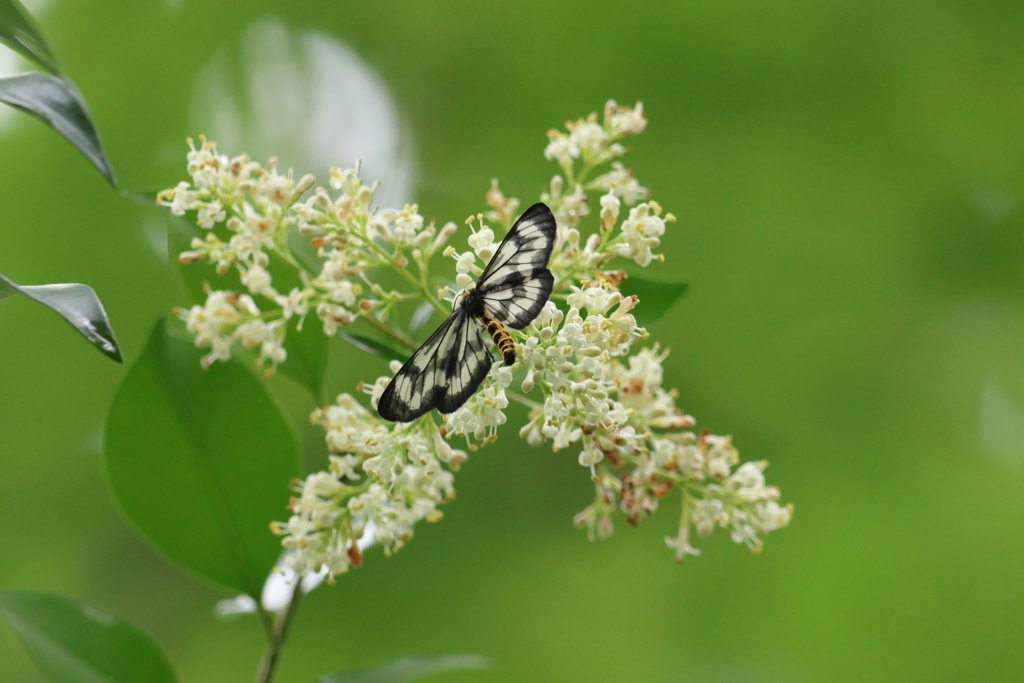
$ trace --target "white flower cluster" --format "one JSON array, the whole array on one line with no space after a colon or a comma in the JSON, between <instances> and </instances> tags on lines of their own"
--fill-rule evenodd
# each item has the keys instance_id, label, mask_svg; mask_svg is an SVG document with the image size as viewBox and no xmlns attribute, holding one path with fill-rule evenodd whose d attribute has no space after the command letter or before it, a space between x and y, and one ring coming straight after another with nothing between
<instances>
[{"instance_id":1,"label":"white flower cluster","mask_svg":"<svg viewBox=\"0 0 1024 683\"><path fill-rule=\"evenodd\" d=\"M520 361L527 371L520 387L527 394L539 387L544 397L543 405L536 408L519 435L533 446L549 440L555 452L579 444L579 463L591 470L597 489L596 501L576 517L577 524L587 527L592 538L608 536L613 530L613 516L620 511L633 526L658 509L659 501L677 487L682 492L684 515L679 537L666 540L677 552L677 558L696 553L687 543L690 524L695 524L702 537L709 535L714 525L733 525L733 539L759 550L760 535L788 524L792 508L778 506L778 490L765 486L761 472L767 463L747 463L733 474L731 468L739 459L728 438L693 434L694 420L675 406L675 394L662 388L662 363L666 355L655 346L628 356L634 343L646 337L630 312L638 303L636 297L624 297L607 281L596 281L583 288L573 287L567 301L571 309L564 315L551 301L529 330ZM713 510L714 523L708 526L704 517Z\"/></svg>"},{"instance_id":2,"label":"white flower cluster","mask_svg":"<svg viewBox=\"0 0 1024 683\"><path fill-rule=\"evenodd\" d=\"M631 109L609 101L605 108L603 123L599 124L597 114L566 124L567 133L551 130L545 156L558 162L563 173L554 176L542 198L554 210L559 226L558 238L551 260L552 272L563 272L564 281L592 279L616 256L628 257L644 268L654 260L663 260L662 255L655 253L667 224L676 220L672 214L663 214L658 202L642 202L651 194L618 159L627 151L618 141L627 136L639 134L647 125L641 102ZM588 193L601 190L599 230L583 239L578 228L580 221L591 213ZM590 181L593 172L609 162L610 168ZM623 202L630 209L617 230Z\"/></svg>"},{"instance_id":3,"label":"white flower cluster","mask_svg":"<svg viewBox=\"0 0 1024 683\"><path fill-rule=\"evenodd\" d=\"M361 562L360 539L372 529L374 540L391 553L410 540L416 522L441 518L439 505L454 496L453 473L468 455L448 445L452 437L465 438L469 452L496 440L511 400L530 406L529 420L518 432L532 446L550 442L554 452L578 447L578 460L595 482L596 500L574 519L594 538L611 534L618 514L634 525L653 513L667 495L678 489L683 509L678 534L665 540L680 559L699 552L690 544L692 531L705 538L717 527L728 528L734 541L759 551L765 534L789 524L793 506L779 504L779 490L764 483L765 462L741 463L730 438L692 431L696 422L676 406L677 392L663 388L664 352L657 346L639 347L649 334L637 324L633 311L644 302L620 292L626 271L607 269L617 257L644 267L664 257L656 251L673 215L664 211L621 160L626 151L621 141L646 129L642 104L629 108L609 102L600 121L596 114L567 124L565 132L551 131L545 156L561 166L541 198L556 214L557 236L549 266L556 281L551 299L527 330L509 330L517 345L517 362L509 367L496 361L480 389L459 409L439 419L430 413L407 424L386 423L374 410L390 375L365 386L369 409L347 393L312 416L325 430L331 467L298 483L289 521L275 524L294 572L341 573ZM195 210L198 224L212 232L179 258L185 263L205 256L223 273L235 267L246 294L210 290L206 304L180 313L199 346L212 348L203 363L229 359L234 344L259 349L259 362L285 362L288 322L315 312L328 336L360 317L409 352L415 349L415 322L407 334L388 319L392 307L409 300L443 314L451 310L442 303L479 276L519 213L520 199L505 196L494 179L485 199L490 210L471 216L465 252L448 245L457 225L427 225L414 203L399 209L377 209L371 204L376 186L364 184L357 169L331 169L330 190L319 187L302 200L314 181L308 175L297 183L242 156L228 160L206 141L188 154L191 180L161 194L161 200L177 214ZM452 279L436 293L430 290L429 262L440 252L455 261ZM284 294L275 289L268 267L272 257L291 267L301 285ZM319 259L314 269L289 248L287 234L293 229L309 240ZM390 270L408 282L412 292L385 291L372 269ZM597 218L587 221L595 194Z\"/></svg>"},{"instance_id":4,"label":"white flower cluster","mask_svg":"<svg viewBox=\"0 0 1024 683\"><path fill-rule=\"evenodd\" d=\"M382 266L397 269L426 297L427 263L457 230L453 222L440 229L425 224L416 205L376 211L371 202L377 185L364 184L357 169L330 169L330 185L337 195L319 186L304 201L300 201L316 182L310 174L294 183L291 172L279 176L274 158L264 167L243 155L231 159L217 152L216 144L201 137L198 149L190 139L187 169L193 180L161 192L157 200L179 216L194 210L198 227L209 231L204 239L194 238L189 250L177 257L184 265L204 258L213 263L219 276L237 270L238 284L247 294L223 290L209 291L206 305L178 312L194 335L197 347L215 346L205 361L229 360L234 343L263 349L258 362L271 361L270 372L287 357L285 344L290 320L300 329L306 315L314 311L328 337L363 315L379 328L395 304L413 295L387 291L367 277L368 270ZM229 315L211 318L209 314L221 312L224 300L241 301L264 323L263 328L236 329L247 318ZM314 265L291 250L287 235L294 229L308 238L318 257ZM272 262L289 271L297 285L279 291L271 274ZM418 278L406 271L411 259L418 265Z\"/></svg>"},{"instance_id":5,"label":"white flower cluster","mask_svg":"<svg viewBox=\"0 0 1024 683\"><path fill-rule=\"evenodd\" d=\"M270 361L272 369L288 357L283 345L285 329L283 320L265 321L251 296L222 291L210 291L204 306L197 305L188 310L176 309L178 314L186 323L187 330L195 336L195 345L201 348L210 347L211 351L202 358L204 368L216 361L226 361L230 359L232 346L237 343L247 348L259 348L258 364L262 367L266 361Z\"/></svg>"},{"instance_id":6,"label":"white flower cluster","mask_svg":"<svg viewBox=\"0 0 1024 683\"><path fill-rule=\"evenodd\" d=\"M313 420L324 427L330 453L330 470L313 474L297 485L299 497L292 500L290 520L273 525L285 548L293 550L284 560L297 573L326 571L331 577L361 563L358 544L368 523L372 524L373 540L382 545L388 554L398 550L412 537L414 525L421 520L438 521L443 515L438 506L454 496L452 471L467 459L466 452L451 447L433 421L427 417L408 424L386 422L364 407L350 394L341 394L334 405L313 412ZM388 381L382 378L366 390L374 407Z\"/></svg>"}]
</instances>

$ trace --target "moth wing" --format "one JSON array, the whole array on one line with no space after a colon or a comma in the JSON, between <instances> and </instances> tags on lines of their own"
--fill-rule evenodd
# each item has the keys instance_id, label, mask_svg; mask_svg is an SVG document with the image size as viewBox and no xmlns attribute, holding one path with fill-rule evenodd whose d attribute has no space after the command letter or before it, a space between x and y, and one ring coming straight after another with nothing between
<instances>
[{"instance_id":1,"label":"moth wing","mask_svg":"<svg viewBox=\"0 0 1024 683\"><path fill-rule=\"evenodd\" d=\"M529 275L536 270L546 270L556 236L556 221L551 211L544 203L537 203L522 214L501 243L477 282L477 289L483 291Z\"/></svg>"},{"instance_id":2,"label":"moth wing","mask_svg":"<svg viewBox=\"0 0 1024 683\"><path fill-rule=\"evenodd\" d=\"M536 317L550 296L554 281L547 267L555 241L557 228L555 219L550 209L544 203L537 203L523 213L501 243L476 284L489 311L504 324L514 329L522 329Z\"/></svg>"},{"instance_id":3,"label":"moth wing","mask_svg":"<svg viewBox=\"0 0 1024 683\"><path fill-rule=\"evenodd\" d=\"M537 317L548 300L552 291L554 283L553 275L545 269L489 289L483 295L484 305L491 314L505 325L513 329L523 329Z\"/></svg>"},{"instance_id":4,"label":"moth wing","mask_svg":"<svg viewBox=\"0 0 1024 683\"><path fill-rule=\"evenodd\" d=\"M378 401L378 414L388 421L409 422L436 408L446 413L451 412L462 405L482 382L493 360L483 341L478 324L460 308L452 313L409 359L390 382Z\"/></svg>"},{"instance_id":5,"label":"moth wing","mask_svg":"<svg viewBox=\"0 0 1024 683\"><path fill-rule=\"evenodd\" d=\"M445 370L446 380L446 389L440 396L437 407L440 412L446 414L452 413L464 404L475 392L487 375L494 361L481 330L481 325L467 316L466 323L461 326L456 341L457 353L451 354Z\"/></svg>"}]
</instances>

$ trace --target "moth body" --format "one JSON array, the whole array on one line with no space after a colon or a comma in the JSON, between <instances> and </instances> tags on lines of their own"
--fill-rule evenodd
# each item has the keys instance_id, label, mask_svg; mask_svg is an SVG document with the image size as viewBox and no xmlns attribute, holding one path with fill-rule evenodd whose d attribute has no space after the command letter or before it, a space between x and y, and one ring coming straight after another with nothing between
<instances>
[{"instance_id":1,"label":"moth body","mask_svg":"<svg viewBox=\"0 0 1024 683\"><path fill-rule=\"evenodd\" d=\"M484 308L484 314L478 319L484 324L487 331L502 355L504 363L507 366L514 364L516 357L515 348L515 344L510 335L501 323L488 312Z\"/></svg>"},{"instance_id":2,"label":"moth body","mask_svg":"<svg viewBox=\"0 0 1024 683\"><path fill-rule=\"evenodd\" d=\"M460 296L460 302L467 315L480 321L502 355L503 361L506 366L512 365L515 361L515 344L505 327L486 307L483 295L473 287L462 292Z\"/></svg>"},{"instance_id":3,"label":"moth body","mask_svg":"<svg viewBox=\"0 0 1024 683\"><path fill-rule=\"evenodd\" d=\"M405 363L382 393L377 406L378 414L386 420L409 422L434 409L448 415L464 404L484 380L493 364L493 356L486 343L485 329L499 351L506 366L514 365L517 348L507 329L524 330L539 314L553 290L554 278L547 266L555 241L557 229L555 218L547 206L539 202L524 212L506 235L478 279L457 295L450 315Z\"/></svg>"}]
</instances>

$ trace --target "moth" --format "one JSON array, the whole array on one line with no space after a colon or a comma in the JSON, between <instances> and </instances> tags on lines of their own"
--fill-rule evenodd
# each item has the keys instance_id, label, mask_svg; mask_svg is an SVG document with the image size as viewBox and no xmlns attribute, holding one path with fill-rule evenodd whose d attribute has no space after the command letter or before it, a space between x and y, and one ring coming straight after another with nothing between
<instances>
[{"instance_id":1,"label":"moth","mask_svg":"<svg viewBox=\"0 0 1024 683\"><path fill-rule=\"evenodd\" d=\"M451 314L400 369L382 394L377 409L380 416L388 421L409 422L436 408L442 413L451 413L464 404L476 390L486 376L494 361L483 335L485 329L499 351L506 366L515 363L515 343L505 328L523 329L535 319L548 300L555 280L547 267L556 236L556 223L550 207L538 202L522 214L501 243L479 278L457 296Z\"/></svg>"}]
</instances>

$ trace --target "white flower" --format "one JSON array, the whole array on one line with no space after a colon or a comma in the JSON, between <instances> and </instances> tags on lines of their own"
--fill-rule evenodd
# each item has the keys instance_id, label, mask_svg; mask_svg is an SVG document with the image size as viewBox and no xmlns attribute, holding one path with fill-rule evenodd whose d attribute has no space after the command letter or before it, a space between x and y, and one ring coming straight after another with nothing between
<instances>
[{"instance_id":1,"label":"white flower","mask_svg":"<svg viewBox=\"0 0 1024 683\"><path fill-rule=\"evenodd\" d=\"M641 186L632 172L624 167L621 162L612 162L612 170L594 180L588 187L607 191L611 195L621 198L626 205L633 205L639 200L646 199L649 195L649 190Z\"/></svg>"},{"instance_id":2,"label":"white flower","mask_svg":"<svg viewBox=\"0 0 1024 683\"><path fill-rule=\"evenodd\" d=\"M225 220L226 214L219 201L215 200L199 207L198 214L198 225L203 228L210 229L216 224Z\"/></svg>"},{"instance_id":3,"label":"white flower","mask_svg":"<svg viewBox=\"0 0 1024 683\"><path fill-rule=\"evenodd\" d=\"M647 119L643 112L643 102L637 102L633 108L623 107L618 107L614 100L609 100L605 108L605 121L612 137L617 139L626 136L639 134L645 130Z\"/></svg>"},{"instance_id":4,"label":"white flower","mask_svg":"<svg viewBox=\"0 0 1024 683\"><path fill-rule=\"evenodd\" d=\"M550 141L545 149L544 155L547 160L556 160L563 165L568 165L572 163L572 159L580 157L580 150L576 142L571 138L563 133L553 130L547 133Z\"/></svg>"},{"instance_id":5,"label":"white flower","mask_svg":"<svg viewBox=\"0 0 1024 683\"><path fill-rule=\"evenodd\" d=\"M488 227L483 227L468 238L469 245L480 259L485 262L489 262L495 251L497 246L494 242L494 232Z\"/></svg>"},{"instance_id":6,"label":"white flower","mask_svg":"<svg viewBox=\"0 0 1024 683\"><path fill-rule=\"evenodd\" d=\"M667 537L665 539L666 544L675 551L675 557L676 561L682 563L687 555L700 555L700 551L689 544L689 526L680 526L679 533L675 538Z\"/></svg>"},{"instance_id":7,"label":"white flower","mask_svg":"<svg viewBox=\"0 0 1024 683\"><path fill-rule=\"evenodd\" d=\"M181 181L173 190L169 192L172 198L169 205L171 213L176 216L183 216L189 210L195 209L198 204L198 192L189 189L189 182Z\"/></svg>"},{"instance_id":8,"label":"white flower","mask_svg":"<svg viewBox=\"0 0 1024 683\"><path fill-rule=\"evenodd\" d=\"M243 285L254 295L262 295L272 299L277 298L277 292L272 286L272 281L270 273L264 268L258 265L254 265L242 271L240 279Z\"/></svg>"},{"instance_id":9,"label":"white flower","mask_svg":"<svg viewBox=\"0 0 1024 683\"><path fill-rule=\"evenodd\" d=\"M693 513L692 521L698 533L702 538L706 538L711 535L716 525L721 526L725 526L729 521L729 516L724 504L721 500L715 499L705 499L699 501Z\"/></svg>"},{"instance_id":10,"label":"white flower","mask_svg":"<svg viewBox=\"0 0 1024 683\"><path fill-rule=\"evenodd\" d=\"M274 339L263 342L261 346L260 363L270 361L272 368L276 368L277 365L284 362L287 357L287 352L280 341Z\"/></svg>"},{"instance_id":11,"label":"white flower","mask_svg":"<svg viewBox=\"0 0 1024 683\"><path fill-rule=\"evenodd\" d=\"M597 157L607 149L609 142L609 137L602 126L593 121L589 121L577 126L571 133L570 138L579 150L585 159Z\"/></svg>"},{"instance_id":12,"label":"white flower","mask_svg":"<svg viewBox=\"0 0 1024 683\"><path fill-rule=\"evenodd\" d=\"M308 312L309 300L308 302L309 295L306 290L301 290L297 288L293 288L286 297L279 295L275 298L275 302L282 308L283 317L287 320L296 315L303 316Z\"/></svg>"},{"instance_id":13,"label":"white flower","mask_svg":"<svg viewBox=\"0 0 1024 683\"><path fill-rule=\"evenodd\" d=\"M507 422L504 412L508 405L505 389L512 383L512 370L499 361L494 363L488 377L480 389L461 407L446 417L446 432L451 435L461 435L485 442L496 439L497 427Z\"/></svg>"},{"instance_id":14,"label":"white flower","mask_svg":"<svg viewBox=\"0 0 1024 683\"><path fill-rule=\"evenodd\" d=\"M613 193L609 192L608 194L602 196L600 199L601 210L600 215L600 223L602 231L607 232L612 228L618 219L620 208L620 201Z\"/></svg>"},{"instance_id":15,"label":"white flower","mask_svg":"<svg viewBox=\"0 0 1024 683\"><path fill-rule=\"evenodd\" d=\"M346 326L354 322L355 316L352 312L342 306L325 302L317 305L316 312L323 324L323 328L324 334L330 337L336 334L338 327Z\"/></svg>"},{"instance_id":16,"label":"white flower","mask_svg":"<svg viewBox=\"0 0 1024 683\"><path fill-rule=\"evenodd\" d=\"M568 296L567 303L571 306L578 309L586 309L589 313L602 315L622 301L622 294L616 290L599 286L581 288L573 286L572 289L573 293Z\"/></svg>"},{"instance_id":17,"label":"white flower","mask_svg":"<svg viewBox=\"0 0 1024 683\"><path fill-rule=\"evenodd\" d=\"M398 212L394 220L394 228L393 233L396 240L407 243L411 243L419 232L423 228L424 220L422 216L418 213L418 206L414 204L410 206L406 204L403 210Z\"/></svg>"},{"instance_id":18,"label":"white flower","mask_svg":"<svg viewBox=\"0 0 1024 683\"><path fill-rule=\"evenodd\" d=\"M349 307L355 306L356 302L357 286L348 280L343 280L339 281L333 280L329 280L323 285L331 301L342 304Z\"/></svg>"},{"instance_id":19,"label":"white flower","mask_svg":"<svg viewBox=\"0 0 1024 683\"><path fill-rule=\"evenodd\" d=\"M468 251L457 256L456 273L467 274L479 269L476 263L476 255L472 252Z\"/></svg>"},{"instance_id":20,"label":"white flower","mask_svg":"<svg viewBox=\"0 0 1024 683\"><path fill-rule=\"evenodd\" d=\"M657 247L665 230L665 222L648 203L642 203L630 210L629 217L622 225L622 234L625 239L619 252L623 256L634 259L638 265L645 267L650 264L653 258L652 248Z\"/></svg>"},{"instance_id":21,"label":"white flower","mask_svg":"<svg viewBox=\"0 0 1024 683\"><path fill-rule=\"evenodd\" d=\"M580 220L589 214L588 201L586 194L582 186L577 183L572 194L564 196L556 212L556 217L560 226L564 226L573 227L579 224Z\"/></svg>"}]
</instances>

